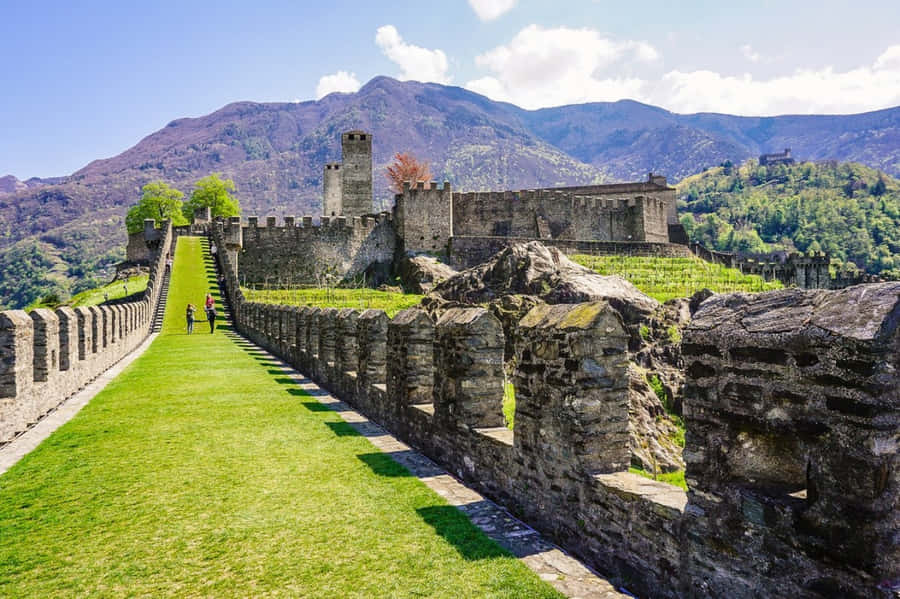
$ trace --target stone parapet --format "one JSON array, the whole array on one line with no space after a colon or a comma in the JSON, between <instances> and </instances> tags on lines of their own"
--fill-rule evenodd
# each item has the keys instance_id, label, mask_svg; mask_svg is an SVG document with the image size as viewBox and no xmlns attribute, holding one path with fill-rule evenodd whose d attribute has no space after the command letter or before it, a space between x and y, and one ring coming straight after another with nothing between
<instances>
[{"instance_id":1,"label":"stone parapet","mask_svg":"<svg viewBox=\"0 0 900 599\"><path fill-rule=\"evenodd\" d=\"M147 289L139 299L120 304L50 310L37 309L28 314L19 310L0 312L0 445L10 441L133 350L149 335L152 315L149 305L155 305L159 298L159 284L172 237L171 227L168 223L156 230L151 219L142 235L153 242L155 249L150 254L151 271Z\"/></svg>"},{"instance_id":2,"label":"stone parapet","mask_svg":"<svg viewBox=\"0 0 900 599\"><path fill-rule=\"evenodd\" d=\"M515 429L506 428L502 417L504 336L500 323L482 308L455 308L444 312L436 323L416 308L389 319L382 311L299 309L296 321L296 348L283 354L309 376L543 532L630 591L646 597L730 597L791 596L894 597L900 586L897 534L900 487L897 456L900 284L881 284L838 292L785 290L769 294L715 296L702 305L684 339L688 391L685 398L687 478L690 492L629 473L628 335L621 314L606 302L534 307L510 332L513 338L512 380L516 389ZM272 329L264 325L281 307L243 303L239 289L228 290L239 302L237 328L278 353L285 345L271 342Z\"/></svg>"}]
</instances>

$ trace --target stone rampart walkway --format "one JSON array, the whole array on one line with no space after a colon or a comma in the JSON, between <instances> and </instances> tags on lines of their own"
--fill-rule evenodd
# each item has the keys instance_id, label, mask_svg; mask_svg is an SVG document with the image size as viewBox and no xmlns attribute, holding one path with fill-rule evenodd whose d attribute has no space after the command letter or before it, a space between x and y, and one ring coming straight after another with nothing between
<instances>
[{"instance_id":1,"label":"stone rampart walkway","mask_svg":"<svg viewBox=\"0 0 900 599\"><path fill-rule=\"evenodd\" d=\"M55 431L61 426L70 420L129 365L141 356L158 335L152 333L141 345L71 397L66 400L29 429L10 442L0 447L0 476L25 456L36 448Z\"/></svg>"},{"instance_id":2,"label":"stone rampart walkway","mask_svg":"<svg viewBox=\"0 0 900 599\"><path fill-rule=\"evenodd\" d=\"M201 238L179 238L163 329L154 342L72 418L0 476L0 597L144 596L363 597L559 597L558 589L573 597L612 597L614 590L524 526L340 404L335 404L301 376L229 332L231 326L220 318L212 335L205 320L197 320L192 336L185 331L185 307L193 302L200 317L206 293L215 291L216 277Z\"/></svg>"},{"instance_id":3,"label":"stone rampart walkway","mask_svg":"<svg viewBox=\"0 0 900 599\"><path fill-rule=\"evenodd\" d=\"M393 436L381 427L326 391L288 364L234 333L237 343L256 348L309 395L332 410L376 448L389 456L452 505L461 511L491 539L520 559L542 579L568 597L606 599L630 596L619 592L606 580L600 577L580 562L543 538L539 533L512 516L508 512L461 483L432 461Z\"/></svg>"}]
</instances>

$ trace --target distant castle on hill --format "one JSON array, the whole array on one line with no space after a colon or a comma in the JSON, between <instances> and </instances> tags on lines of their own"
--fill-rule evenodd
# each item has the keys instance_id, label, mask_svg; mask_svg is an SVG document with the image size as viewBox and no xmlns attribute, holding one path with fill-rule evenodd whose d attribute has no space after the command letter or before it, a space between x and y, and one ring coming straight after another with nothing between
<instances>
[{"instance_id":1,"label":"distant castle on hill","mask_svg":"<svg viewBox=\"0 0 900 599\"><path fill-rule=\"evenodd\" d=\"M787 165L793 165L795 161L791 154L791 148L786 148L783 153L762 154L759 158L759 164L762 166L772 166L780 164Z\"/></svg>"}]
</instances>

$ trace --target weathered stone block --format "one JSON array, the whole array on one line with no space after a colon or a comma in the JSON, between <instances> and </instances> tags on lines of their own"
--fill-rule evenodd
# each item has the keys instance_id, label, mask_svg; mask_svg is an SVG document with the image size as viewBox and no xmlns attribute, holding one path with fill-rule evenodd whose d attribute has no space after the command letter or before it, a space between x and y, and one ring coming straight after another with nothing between
<instances>
[{"instance_id":1,"label":"weathered stone block","mask_svg":"<svg viewBox=\"0 0 900 599\"><path fill-rule=\"evenodd\" d=\"M386 354L388 319L387 315L381 310L368 309L359 316L357 323L358 369L360 390L362 394L368 393L368 387L374 385L383 385L386 381Z\"/></svg>"},{"instance_id":2,"label":"weathered stone block","mask_svg":"<svg viewBox=\"0 0 900 599\"><path fill-rule=\"evenodd\" d=\"M619 313L605 301L570 305L537 305L520 322L515 346L517 367L514 378L516 391L516 447L552 479L567 473L581 478L598 473L627 470L630 461L629 438L627 352L628 336Z\"/></svg>"},{"instance_id":3,"label":"weathered stone block","mask_svg":"<svg viewBox=\"0 0 900 599\"><path fill-rule=\"evenodd\" d=\"M37 417L33 395L33 359L34 335L32 319L22 310L0 311L0 398L9 399L0 404L0 442L9 441L17 433L23 430L27 424L33 422Z\"/></svg>"},{"instance_id":4,"label":"weathered stone block","mask_svg":"<svg viewBox=\"0 0 900 599\"><path fill-rule=\"evenodd\" d=\"M387 383L388 395L400 406L432 403L434 383L434 324L431 318L423 309L411 308L400 312L389 322L387 334Z\"/></svg>"},{"instance_id":5,"label":"weathered stone block","mask_svg":"<svg viewBox=\"0 0 900 599\"><path fill-rule=\"evenodd\" d=\"M504 424L502 405L504 378L503 365L504 338L501 323L486 310L481 308L453 308L444 313L436 323L435 372L435 420L444 427L481 428L499 427Z\"/></svg>"},{"instance_id":6,"label":"weathered stone block","mask_svg":"<svg viewBox=\"0 0 900 599\"><path fill-rule=\"evenodd\" d=\"M892 440L900 428L900 334L900 283L884 283L831 291L783 290L756 295L738 294L712 297L702 304L683 340L688 348L715 347L718 351L698 351L688 373L685 401L687 475L691 483L690 502L707 516L698 523L709 543L727 543L743 556L752 554L748 535L762 535L765 547L786 546L786 562L802 563L806 556L827 556L831 564L850 564L868 577L861 580L844 566L836 569L817 558L814 567L820 580L830 579L834 589L874 588L871 581L900 581L900 548L896 534L900 520L900 477L897 473L899 446ZM787 584L792 567L767 572L768 586ZM799 596L820 582L790 582L801 586L790 593ZM720 568L728 561L719 554Z\"/></svg>"}]
</instances>

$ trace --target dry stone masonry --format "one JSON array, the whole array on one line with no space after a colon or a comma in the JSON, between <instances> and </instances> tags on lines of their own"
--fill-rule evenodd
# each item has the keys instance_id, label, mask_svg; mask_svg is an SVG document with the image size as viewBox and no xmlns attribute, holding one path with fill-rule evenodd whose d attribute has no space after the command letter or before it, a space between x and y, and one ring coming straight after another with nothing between
<instances>
[{"instance_id":1,"label":"dry stone masonry","mask_svg":"<svg viewBox=\"0 0 900 599\"><path fill-rule=\"evenodd\" d=\"M20 310L0 312L0 445L9 442L138 346L149 335L153 311L157 303L165 264L165 255L171 243L172 233L170 224L166 223L161 229L155 229L152 220L145 224L145 244L150 247L151 269L147 290L139 300L116 305L34 310L29 314Z\"/></svg>"},{"instance_id":2,"label":"dry stone masonry","mask_svg":"<svg viewBox=\"0 0 900 599\"><path fill-rule=\"evenodd\" d=\"M284 358L321 384L640 597L899 597L900 588L900 284L875 284L837 292L785 290L758 295L714 296L702 304L684 338L688 389L684 402L688 491L628 473L629 318L621 303L604 301L533 307L510 332L515 359L512 376L516 387L515 429L502 426L503 364L507 338L499 320L483 307L457 307L444 310L436 321L419 307L407 310L390 319L381 311L299 309L293 347L267 324L282 307L244 302L227 254L218 254L239 330L257 343Z\"/></svg>"}]
</instances>

